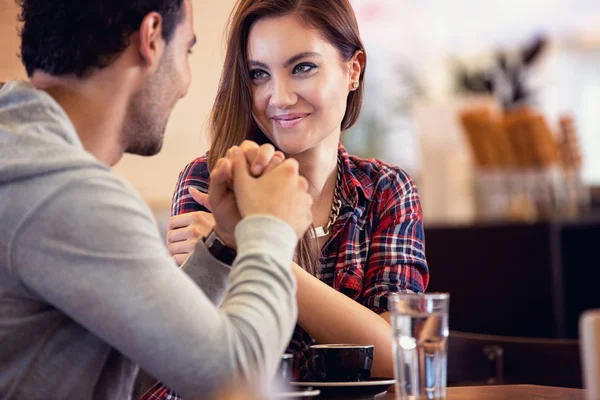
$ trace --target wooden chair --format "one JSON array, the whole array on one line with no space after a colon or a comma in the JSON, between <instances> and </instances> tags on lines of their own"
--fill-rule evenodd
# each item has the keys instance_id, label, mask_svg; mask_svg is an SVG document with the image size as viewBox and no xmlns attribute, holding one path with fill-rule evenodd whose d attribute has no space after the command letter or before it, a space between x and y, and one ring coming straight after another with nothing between
<instances>
[{"instance_id":1,"label":"wooden chair","mask_svg":"<svg viewBox=\"0 0 600 400\"><path fill-rule=\"evenodd\" d=\"M512 337L479 334L451 331L448 340L448 366L447 377L449 386L458 386L490 384L532 384L578 388L582 386L579 345L579 341L575 339L547 339Z\"/></svg>"}]
</instances>

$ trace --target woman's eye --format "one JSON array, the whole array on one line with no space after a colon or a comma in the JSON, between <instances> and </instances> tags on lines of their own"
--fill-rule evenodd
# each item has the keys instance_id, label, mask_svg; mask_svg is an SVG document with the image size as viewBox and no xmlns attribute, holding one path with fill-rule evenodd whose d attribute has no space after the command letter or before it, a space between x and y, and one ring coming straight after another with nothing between
<instances>
[{"instance_id":1,"label":"woman's eye","mask_svg":"<svg viewBox=\"0 0 600 400\"><path fill-rule=\"evenodd\" d=\"M302 63L293 68L293 72L294 74L301 73L307 73L311 71L317 67L313 64L309 63Z\"/></svg>"},{"instance_id":2,"label":"woman's eye","mask_svg":"<svg viewBox=\"0 0 600 400\"><path fill-rule=\"evenodd\" d=\"M253 80L260 80L265 78L269 75L264 71L259 69L255 69L250 71L250 78Z\"/></svg>"}]
</instances>

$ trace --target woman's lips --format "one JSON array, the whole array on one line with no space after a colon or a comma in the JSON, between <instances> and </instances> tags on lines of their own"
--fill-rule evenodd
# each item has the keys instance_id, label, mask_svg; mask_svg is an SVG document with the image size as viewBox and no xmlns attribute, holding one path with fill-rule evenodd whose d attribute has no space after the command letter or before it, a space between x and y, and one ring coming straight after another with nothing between
<instances>
[{"instance_id":1,"label":"woman's lips","mask_svg":"<svg viewBox=\"0 0 600 400\"><path fill-rule=\"evenodd\" d=\"M275 124L283 128L291 128L296 126L306 119L310 114L308 113L292 113L288 114L278 115L271 118Z\"/></svg>"}]
</instances>

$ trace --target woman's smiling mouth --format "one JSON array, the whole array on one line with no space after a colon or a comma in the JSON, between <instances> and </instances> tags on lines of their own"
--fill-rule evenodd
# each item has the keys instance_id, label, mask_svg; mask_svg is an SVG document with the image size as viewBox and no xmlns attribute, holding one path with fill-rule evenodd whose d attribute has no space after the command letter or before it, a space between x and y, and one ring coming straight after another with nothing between
<instances>
[{"instance_id":1,"label":"woman's smiling mouth","mask_svg":"<svg viewBox=\"0 0 600 400\"><path fill-rule=\"evenodd\" d=\"M308 113L290 113L288 114L284 114L278 115L271 117L274 123L283 128L291 128L296 126L306 119L310 114Z\"/></svg>"}]
</instances>

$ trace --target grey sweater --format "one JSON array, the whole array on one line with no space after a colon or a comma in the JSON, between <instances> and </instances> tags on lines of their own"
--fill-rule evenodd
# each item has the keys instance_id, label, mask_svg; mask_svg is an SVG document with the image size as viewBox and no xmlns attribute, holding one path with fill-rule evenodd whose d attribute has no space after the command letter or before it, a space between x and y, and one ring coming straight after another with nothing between
<instances>
[{"instance_id":1,"label":"grey sweater","mask_svg":"<svg viewBox=\"0 0 600 400\"><path fill-rule=\"evenodd\" d=\"M296 321L295 284L290 267L297 238L291 227L279 220L265 216L248 217L237 226L238 257L231 271L211 257L200 241L183 271L178 268L169 255L149 209L129 186L83 149L75 130L61 107L48 95L23 82L9 82L0 91L0 399L128 399L139 365L187 398L208 398L226 384L242 377L260 385L272 376L289 341Z\"/></svg>"}]
</instances>

